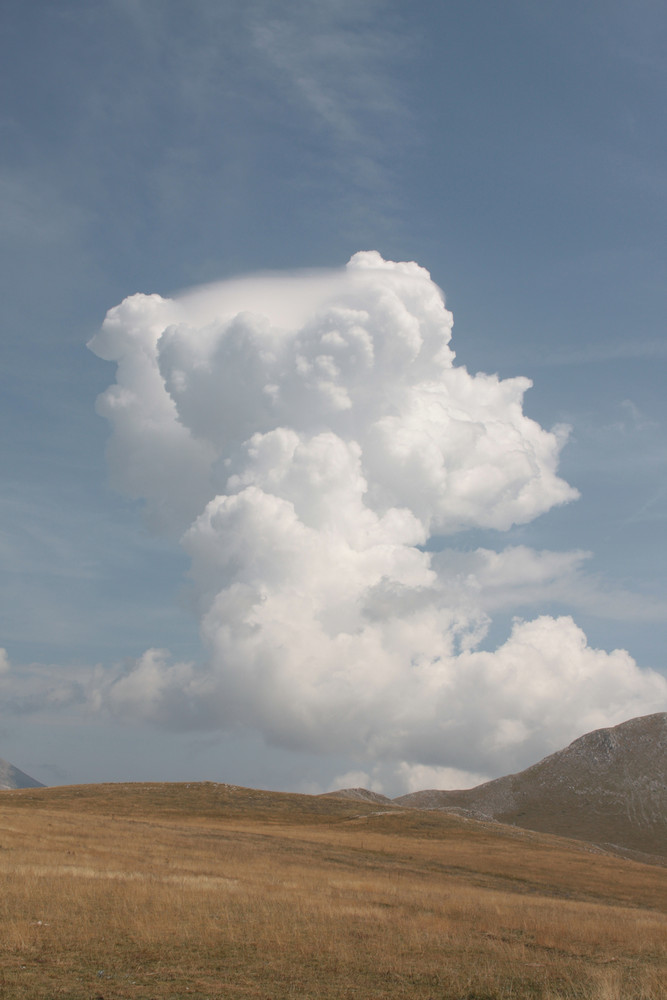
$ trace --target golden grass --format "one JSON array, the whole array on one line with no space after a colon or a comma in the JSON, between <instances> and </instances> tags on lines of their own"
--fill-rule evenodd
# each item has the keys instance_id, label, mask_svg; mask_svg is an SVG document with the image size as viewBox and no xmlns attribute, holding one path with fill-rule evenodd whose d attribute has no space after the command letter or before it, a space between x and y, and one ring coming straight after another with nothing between
<instances>
[{"instance_id":1,"label":"golden grass","mask_svg":"<svg viewBox=\"0 0 667 1000\"><path fill-rule=\"evenodd\" d=\"M169 998L412 998L437 1000L664 1000L667 996L667 869L639 864L597 852L581 844L436 813L385 809L371 804L334 799L285 796L206 784L101 786L0 793L0 998L132 999Z\"/></svg>"}]
</instances>

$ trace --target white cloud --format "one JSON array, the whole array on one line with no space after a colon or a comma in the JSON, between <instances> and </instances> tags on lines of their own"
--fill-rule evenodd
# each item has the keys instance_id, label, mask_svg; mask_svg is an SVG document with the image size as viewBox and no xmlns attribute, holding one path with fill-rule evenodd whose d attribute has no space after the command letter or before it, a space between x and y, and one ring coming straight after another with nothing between
<instances>
[{"instance_id":1,"label":"white cloud","mask_svg":"<svg viewBox=\"0 0 667 1000\"><path fill-rule=\"evenodd\" d=\"M541 553L522 547L460 555L424 551L428 537L474 527L507 530L578 496L556 473L567 429L545 430L521 411L528 379L473 375L455 364L450 344L452 319L427 271L413 263L392 263L368 251L354 256L346 270L239 281L192 292L176 300L136 294L111 312L91 348L118 365L117 382L100 398L99 409L114 425L109 454L115 482L133 496L143 496L156 523L180 534L190 562L207 664L170 664L164 652L150 651L105 691L104 702L114 711L176 727L245 725L259 729L268 741L299 750L346 752L363 759L492 774L528 762L593 726L660 709L667 699L665 678L639 669L627 653L592 650L570 617L516 623L510 637L494 652L478 650L492 610L556 593L579 575L587 553Z\"/></svg>"},{"instance_id":2,"label":"white cloud","mask_svg":"<svg viewBox=\"0 0 667 1000\"><path fill-rule=\"evenodd\" d=\"M405 793L431 789L451 790L472 788L488 780L487 776L481 774L464 771L449 767L437 767L401 762L397 769L397 777L403 785Z\"/></svg>"},{"instance_id":3,"label":"white cloud","mask_svg":"<svg viewBox=\"0 0 667 1000\"><path fill-rule=\"evenodd\" d=\"M519 544L500 551L481 548L471 551L445 549L433 555L433 564L443 584L443 592L449 601L466 599L487 613L557 605L603 618L630 621L662 621L667 615L665 602L611 586L595 574L586 572L586 565L593 553L580 550L565 552L536 550Z\"/></svg>"},{"instance_id":4,"label":"white cloud","mask_svg":"<svg viewBox=\"0 0 667 1000\"><path fill-rule=\"evenodd\" d=\"M363 788L378 792L382 792L382 786L374 780L368 772L361 770L351 770L337 776L329 783L328 791L337 791L342 789L357 788Z\"/></svg>"},{"instance_id":5,"label":"white cloud","mask_svg":"<svg viewBox=\"0 0 667 1000\"><path fill-rule=\"evenodd\" d=\"M8 673L10 670L10 663L9 658L7 652L5 648L0 647L0 675Z\"/></svg>"},{"instance_id":6,"label":"white cloud","mask_svg":"<svg viewBox=\"0 0 667 1000\"><path fill-rule=\"evenodd\" d=\"M135 662L104 686L105 704L115 713L127 718L139 718L158 723L168 722L176 715L183 718L193 695L196 703L201 706L205 703L198 695L191 663L169 663L168 651L157 649L149 649ZM201 708L197 713L201 719Z\"/></svg>"}]
</instances>

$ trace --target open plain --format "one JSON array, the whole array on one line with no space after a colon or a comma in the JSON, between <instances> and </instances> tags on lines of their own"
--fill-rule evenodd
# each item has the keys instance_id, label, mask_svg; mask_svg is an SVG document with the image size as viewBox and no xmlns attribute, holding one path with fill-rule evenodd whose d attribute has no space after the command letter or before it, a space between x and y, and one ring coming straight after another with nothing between
<instances>
[{"instance_id":1,"label":"open plain","mask_svg":"<svg viewBox=\"0 0 667 1000\"><path fill-rule=\"evenodd\" d=\"M588 844L448 814L327 796L317 797L263 792L212 783L93 785L0 792L0 996L5 1000L66 998L70 1000L181 1000L185 998L330 998L448 1000L663 1000L667 995L667 868L619 858Z\"/></svg>"}]
</instances>

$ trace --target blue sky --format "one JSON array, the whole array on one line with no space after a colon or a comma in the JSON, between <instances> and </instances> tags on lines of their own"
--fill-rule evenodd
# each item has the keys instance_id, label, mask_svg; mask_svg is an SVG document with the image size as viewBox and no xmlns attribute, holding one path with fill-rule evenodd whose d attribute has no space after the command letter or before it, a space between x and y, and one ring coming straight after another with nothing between
<instances>
[{"instance_id":1,"label":"blue sky","mask_svg":"<svg viewBox=\"0 0 667 1000\"><path fill-rule=\"evenodd\" d=\"M667 14L657 1L540 5L522 2L246 2L118 0L102 3L33 0L3 5L1 115L2 389L3 459L0 532L2 559L0 641L11 667L1 675L0 754L44 782L203 778L282 788L326 788L336 778L355 773L389 790L403 791L382 756L349 755L344 744L288 746L252 716L242 729L227 721L190 728L104 705L104 679L137 663L148 648L168 649L175 662L206 660L188 572L192 561L174 536L156 533L145 520L142 501L112 489L105 453L110 424L95 412L95 398L115 381L114 366L85 348L111 308L133 293L171 295L190 286L270 270L341 267L359 250L378 250L386 261L416 261L431 273L454 316L453 349L468 370L531 378L523 411L547 429L562 423L572 427L557 470L581 497L501 532L475 525L455 536L460 552L522 546L538 551L591 553L570 576L560 574L534 605L494 606L482 648L495 649L507 640L513 616L571 615L595 650L626 649L640 667L665 675L666 557L665 248L667 180L664 127ZM450 767L490 775L494 762L433 755L395 760L411 767ZM527 740L517 765L549 746ZM452 544L433 533L431 550Z\"/></svg>"}]
</instances>

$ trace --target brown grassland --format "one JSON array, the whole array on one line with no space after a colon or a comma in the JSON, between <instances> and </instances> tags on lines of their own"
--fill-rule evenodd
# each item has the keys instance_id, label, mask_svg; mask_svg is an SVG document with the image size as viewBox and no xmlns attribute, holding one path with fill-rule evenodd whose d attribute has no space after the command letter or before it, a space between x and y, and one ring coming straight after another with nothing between
<instances>
[{"instance_id":1,"label":"brown grassland","mask_svg":"<svg viewBox=\"0 0 667 1000\"><path fill-rule=\"evenodd\" d=\"M433 812L391 809L365 802L261 792L204 782L200 784L104 785L0 792L0 997L87 1000L214 998L417 998L421 1000L519 1000L664 1000L667 996L667 868L641 864L600 852L586 844Z\"/></svg>"}]
</instances>

